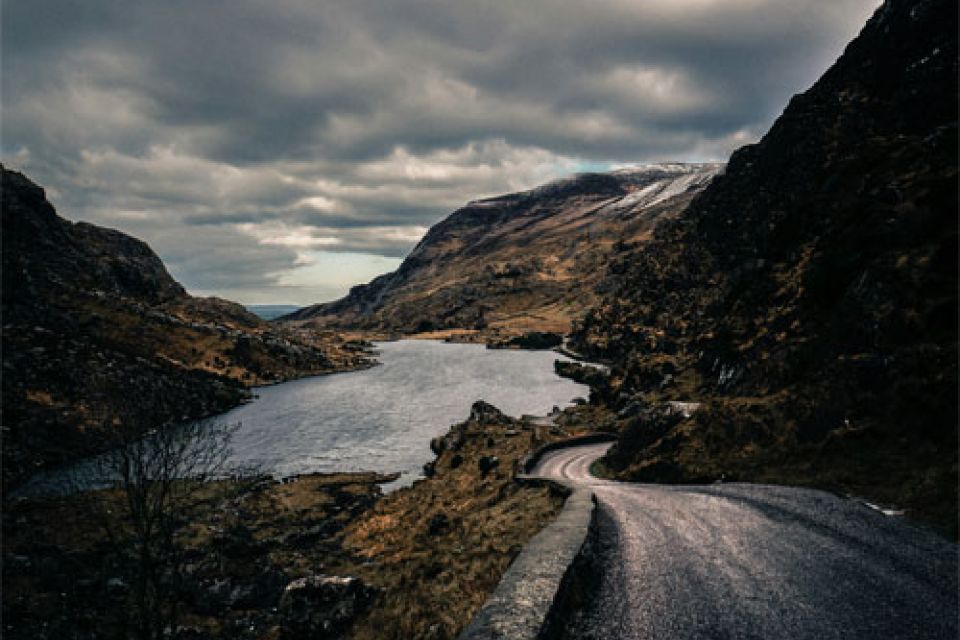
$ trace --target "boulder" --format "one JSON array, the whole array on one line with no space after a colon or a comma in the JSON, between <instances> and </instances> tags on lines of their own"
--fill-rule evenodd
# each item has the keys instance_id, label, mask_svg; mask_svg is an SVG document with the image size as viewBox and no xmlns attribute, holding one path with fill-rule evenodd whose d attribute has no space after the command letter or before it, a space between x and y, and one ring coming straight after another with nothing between
<instances>
[{"instance_id":1,"label":"boulder","mask_svg":"<svg viewBox=\"0 0 960 640\"><path fill-rule=\"evenodd\" d=\"M563 337L558 334L549 332L530 332L512 339L511 343L516 346L525 349L543 350L558 347L563 344Z\"/></svg>"},{"instance_id":2,"label":"boulder","mask_svg":"<svg viewBox=\"0 0 960 640\"><path fill-rule=\"evenodd\" d=\"M357 577L317 574L292 581L285 587L279 606L282 622L282 637L289 639L309 638L319 640L341 637L356 618L370 607L379 592L376 588L367 585Z\"/></svg>"}]
</instances>

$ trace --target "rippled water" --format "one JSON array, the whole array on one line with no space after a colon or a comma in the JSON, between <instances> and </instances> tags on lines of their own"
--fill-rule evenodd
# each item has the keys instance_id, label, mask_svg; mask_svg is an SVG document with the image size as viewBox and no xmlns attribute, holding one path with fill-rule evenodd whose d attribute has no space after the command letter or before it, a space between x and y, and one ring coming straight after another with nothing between
<instances>
[{"instance_id":1,"label":"rippled water","mask_svg":"<svg viewBox=\"0 0 960 640\"><path fill-rule=\"evenodd\" d=\"M434 457L428 446L431 438L446 433L449 426L467 419L472 403L482 399L511 416L546 414L554 405L565 406L575 397L588 395L589 388L554 374L553 361L568 359L553 352L490 350L480 345L464 345L427 341L408 340L376 344L381 365L366 370L308 378L256 389L257 400L214 418L230 424L241 423L231 443L230 467L248 471L252 468L279 477L311 472L359 471L400 472L402 477L388 488L409 484L421 475L422 465ZM72 467L38 474L18 489L16 495L38 495L68 492L79 482L86 486L103 485L92 463L82 462Z\"/></svg>"},{"instance_id":2,"label":"rippled water","mask_svg":"<svg viewBox=\"0 0 960 640\"><path fill-rule=\"evenodd\" d=\"M367 370L305 379L257 389L258 400L222 415L223 421L243 423L233 440L233 463L239 466L256 465L265 472L280 476L316 471L400 471L407 483L419 476L423 464L434 457L428 447L430 439L446 432L450 425L465 420L474 401L483 399L510 415L545 414L555 405L565 406L575 397L588 395L588 388L554 374L553 361L564 358L553 352L489 350L482 346L409 340L377 344L381 365Z\"/></svg>"}]
</instances>

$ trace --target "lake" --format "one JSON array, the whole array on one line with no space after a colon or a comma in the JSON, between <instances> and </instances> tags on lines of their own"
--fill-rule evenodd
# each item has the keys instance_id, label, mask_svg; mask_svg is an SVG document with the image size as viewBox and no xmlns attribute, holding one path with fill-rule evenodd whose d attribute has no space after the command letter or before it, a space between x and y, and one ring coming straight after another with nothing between
<instances>
[{"instance_id":1,"label":"lake","mask_svg":"<svg viewBox=\"0 0 960 640\"><path fill-rule=\"evenodd\" d=\"M590 388L554 374L553 361L570 359L551 351L488 350L482 345L450 344L434 341L404 340L375 344L381 364L365 370L307 378L255 389L256 400L212 419L231 424L241 423L232 441L229 465L236 469L252 469L278 477L314 472L371 471L402 474L388 489L408 485L422 475L422 465L434 458L428 442L468 417L472 403L482 399L511 416L548 414L554 406L566 406L576 397L587 397ZM102 485L91 463L82 461L70 468L39 473L13 493L18 496L56 494L71 490L81 476L88 487Z\"/></svg>"},{"instance_id":2,"label":"lake","mask_svg":"<svg viewBox=\"0 0 960 640\"><path fill-rule=\"evenodd\" d=\"M586 397L590 389L554 374L553 361L568 359L550 351L490 350L481 345L449 344L433 341L406 340L376 344L381 364L371 369L298 380L256 390L257 400L220 416L223 421L242 424L234 438L231 462L239 467L253 465L276 477L312 472L355 471L402 472L400 484L408 484L421 475L422 464L434 458L429 446L430 439L446 432L450 425L467 419L473 401L484 400L509 415L544 415L555 405L567 406L575 396Z\"/></svg>"}]
</instances>

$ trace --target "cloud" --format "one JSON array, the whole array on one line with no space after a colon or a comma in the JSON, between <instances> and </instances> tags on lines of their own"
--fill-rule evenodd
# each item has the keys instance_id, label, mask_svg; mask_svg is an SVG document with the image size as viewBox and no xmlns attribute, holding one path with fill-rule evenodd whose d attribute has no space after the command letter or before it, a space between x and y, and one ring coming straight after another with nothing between
<instances>
[{"instance_id":1,"label":"cloud","mask_svg":"<svg viewBox=\"0 0 960 640\"><path fill-rule=\"evenodd\" d=\"M333 0L321 3L304 0L214 2L210 0L36 0L5 5L2 26L3 161L25 171L46 187L65 215L123 229L147 239L191 290L230 292L246 300L276 298L305 303L346 290L342 278L303 268L310 255L357 255L378 268L392 266L429 226L469 199L526 188L583 167L601 167L661 160L723 160L736 147L756 140L795 92L804 89L831 63L877 5L877 0L800 1L756 0L597 0L586 4L535 0L518 3L452 3L439 0ZM368 273L354 259L339 266L362 280Z\"/></svg>"}]
</instances>

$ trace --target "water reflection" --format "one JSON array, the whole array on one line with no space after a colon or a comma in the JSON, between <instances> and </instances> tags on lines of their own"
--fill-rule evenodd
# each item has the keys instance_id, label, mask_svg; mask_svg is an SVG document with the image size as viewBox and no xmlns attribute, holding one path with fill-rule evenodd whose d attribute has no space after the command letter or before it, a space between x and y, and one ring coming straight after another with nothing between
<instances>
[{"instance_id":1,"label":"water reflection","mask_svg":"<svg viewBox=\"0 0 960 640\"><path fill-rule=\"evenodd\" d=\"M241 423L231 440L227 471L255 469L277 477L313 472L364 471L401 472L401 477L387 488L407 485L420 476L422 465L433 458L428 442L468 416L471 403L482 398L512 416L546 414L554 405L565 406L575 397L588 395L588 388L554 374L553 361L568 359L553 352L489 350L482 346L410 340L377 344L381 365L368 370L304 379L257 389L257 400L221 415L217 420L230 424ZM86 461L67 471L62 470L38 475L16 492L20 495L60 493L85 476L89 484L104 484L94 476L95 465Z\"/></svg>"}]
</instances>

